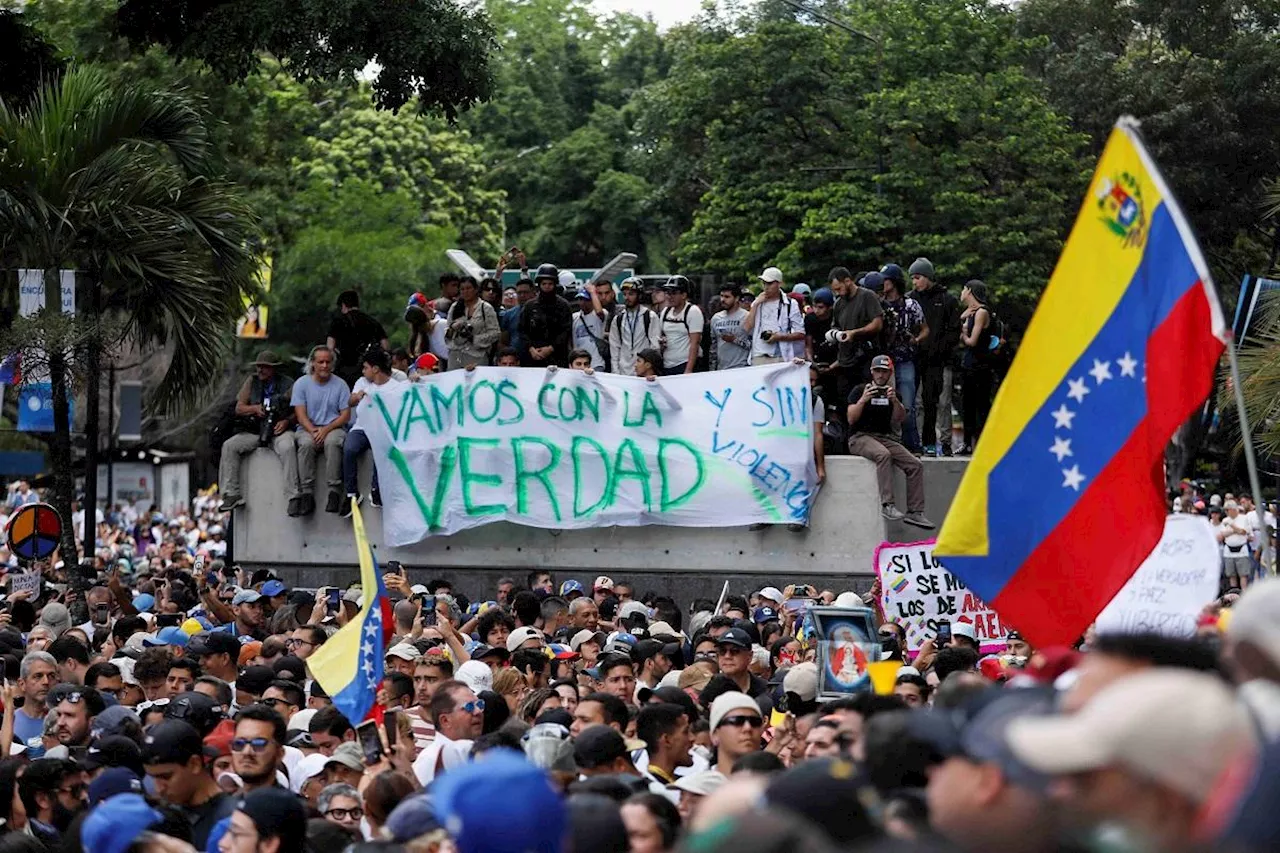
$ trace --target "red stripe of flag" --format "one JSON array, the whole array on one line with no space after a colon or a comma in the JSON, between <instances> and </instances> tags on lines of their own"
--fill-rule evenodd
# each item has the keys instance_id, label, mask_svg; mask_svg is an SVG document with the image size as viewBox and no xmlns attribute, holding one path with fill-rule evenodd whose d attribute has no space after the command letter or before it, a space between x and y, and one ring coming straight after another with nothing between
<instances>
[{"instance_id":1,"label":"red stripe of flag","mask_svg":"<svg viewBox=\"0 0 1280 853\"><path fill-rule=\"evenodd\" d=\"M1070 512L1037 547L989 605L999 612L1039 614L1034 623L1018 626L1035 646L1072 645L1143 563L1162 535L1167 511L1164 501L1163 452L1172 434L1207 397L1212 387L1214 368L1223 350L1223 342L1213 334L1211 310L1203 285L1198 282L1181 297L1149 339L1145 356L1147 413L1120 450L1085 491ZM1185 353L1193 354L1191 361L1180 356Z\"/></svg>"}]
</instances>

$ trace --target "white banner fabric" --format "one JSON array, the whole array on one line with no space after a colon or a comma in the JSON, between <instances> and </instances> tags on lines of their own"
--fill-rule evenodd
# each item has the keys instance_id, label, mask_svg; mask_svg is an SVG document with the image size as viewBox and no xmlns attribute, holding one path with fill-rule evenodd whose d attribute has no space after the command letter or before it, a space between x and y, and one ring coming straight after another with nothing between
<instances>
[{"instance_id":1,"label":"white banner fabric","mask_svg":"<svg viewBox=\"0 0 1280 853\"><path fill-rule=\"evenodd\" d=\"M816 472L813 454L813 398L807 365L783 364L646 380L603 373L590 374L564 369L481 368L437 374L416 382L388 383L369 394L359 405L358 421L370 439L384 503L383 530L386 545L399 546L501 520L552 530L654 524L697 527L806 522L815 488Z\"/></svg>"}]
</instances>

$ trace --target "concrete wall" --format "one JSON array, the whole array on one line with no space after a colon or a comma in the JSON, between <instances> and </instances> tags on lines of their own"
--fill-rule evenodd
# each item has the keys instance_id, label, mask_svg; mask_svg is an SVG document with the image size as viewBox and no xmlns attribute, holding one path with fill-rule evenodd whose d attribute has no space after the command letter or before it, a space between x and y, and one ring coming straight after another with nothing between
<instances>
[{"instance_id":1,"label":"concrete wall","mask_svg":"<svg viewBox=\"0 0 1280 853\"><path fill-rule=\"evenodd\" d=\"M534 567L553 570L558 580L575 577L587 584L598 574L628 578L640 586L687 601L696 596L715 597L727 578L735 592L769 583L811 582L823 589L867 588L875 546L884 541L915 541L930 537L930 532L896 522L888 524L881 518L873 465L861 458L837 457L828 459L828 479L819 494L810 530L795 534L780 526L753 533L744 528L618 527L558 532L499 522L446 537L434 537L406 548L381 547L381 510L364 505L364 519L380 564L399 559L418 583L430 577L447 577L469 596L489 595L500 576L520 577ZM281 485L281 466L272 452L260 449L245 459L248 506L235 512L233 531L235 560L249 569L269 568L291 584L308 587L348 583L356 578L356 556L349 521L323 511L324 494L317 495L320 508L311 518L288 518ZM964 462L925 459L927 514L940 525L958 484ZM361 481L367 484L367 458ZM898 476L899 506L904 506Z\"/></svg>"}]
</instances>

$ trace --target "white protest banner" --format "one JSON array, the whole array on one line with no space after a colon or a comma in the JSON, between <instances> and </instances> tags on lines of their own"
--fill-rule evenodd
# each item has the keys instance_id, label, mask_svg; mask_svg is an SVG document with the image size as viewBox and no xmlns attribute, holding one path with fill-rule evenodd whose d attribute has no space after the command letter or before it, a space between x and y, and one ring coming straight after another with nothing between
<instances>
[{"instance_id":1,"label":"white protest banner","mask_svg":"<svg viewBox=\"0 0 1280 853\"><path fill-rule=\"evenodd\" d=\"M10 598L17 593L25 591L29 593L28 600L35 602L40 596L42 573L37 569L29 572L8 575L9 585L9 594Z\"/></svg>"},{"instance_id":2,"label":"white protest banner","mask_svg":"<svg viewBox=\"0 0 1280 853\"><path fill-rule=\"evenodd\" d=\"M1162 537L1149 556L1095 621L1095 631L1119 633L1151 632L1177 637L1195 636L1197 618L1203 608L1217 597L1221 567L1221 546L1209 521L1201 516L1175 514L1167 517Z\"/></svg>"},{"instance_id":3,"label":"white protest banner","mask_svg":"<svg viewBox=\"0 0 1280 853\"><path fill-rule=\"evenodd\" d=\"M881 603L885 619L904 626L907 651L916 652L923 642L936 636L939 622L946 621L952 623L971 622L983 653L1003 650L1008 629L1001 622L997 613L967 589L965 584L935 561L933 555L934 539L910 544L884 543L877 549L874 559L875 569L882 588Z\"/></svg>"},{"instance_id":4,"label":"white protest banner","mask_svg":"<svg viewBox=\"0 0 1280 853\"><path fill-rule=\"evenodd\" d=\"M389 383L376 389L358 406L358 421L370 440L384 502L383 528L386 545L401 546L500 520L549 529L564 529L655 524L700 527L802 522L807 519L816 476L813 454L813 399L806 365L784 364L647 380L601 373L511 368L480 368L433 375L416 382Z\"/></svg>"}]
</instances>

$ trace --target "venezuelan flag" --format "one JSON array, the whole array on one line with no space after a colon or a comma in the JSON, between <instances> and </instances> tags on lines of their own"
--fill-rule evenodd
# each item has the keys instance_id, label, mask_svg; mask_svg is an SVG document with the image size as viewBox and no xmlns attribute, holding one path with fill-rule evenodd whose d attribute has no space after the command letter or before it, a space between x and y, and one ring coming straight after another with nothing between
<instances>
[{"instance_id":1,"label":"venezuelan flag","mask_svg":"<svg viewBox=\"0 0 1280 853\"><path fill-rule=\"evenodd\" d=\"M363 721L374 706L377 692L384 677L384 653L391 636L393 623L391 604L367 539L360 509L355 505L352 518L361 575L363 602L357 615L319 648L307 661L312 675L330 696L335 706L354 724Z\"/></svg>"},{"instance_id":2,"label":"venezuelan flag","mask_svg":"<svg viewBox=\"0 0 1280 853\"><path fill-rule=\"evenodd\" d=\"M1174 431L1207 396L1228 332L1206 265L1188 224L1137 134L1137 122L1126 116L1117 123L1105 148L1075 224L1008 375L997 396L990 417L935 546L935 557L1038 646L1074 642L1133 574L1159 540L1166 517L1162 455Z\"/></svg>"}]
</instances>

